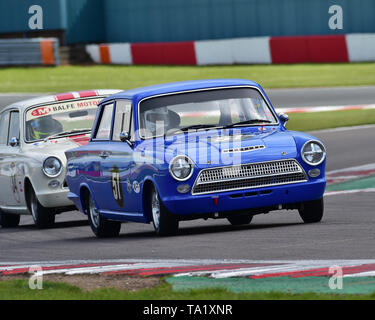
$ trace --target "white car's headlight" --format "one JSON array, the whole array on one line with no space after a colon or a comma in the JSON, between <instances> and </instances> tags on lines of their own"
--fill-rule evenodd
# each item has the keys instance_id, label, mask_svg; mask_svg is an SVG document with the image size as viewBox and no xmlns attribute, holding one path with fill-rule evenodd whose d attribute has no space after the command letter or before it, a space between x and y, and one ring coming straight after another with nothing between
<instances>
[{"instance_id":1,"label":"white car's headlight","mask_svg":"<svg viewBox=\"0 0 375 320\"><path fill-rule=\"evenodd\" d=\"M191 160L188 157L184 156L177 156L170 162L169 169L170 173L174 179L178 180L179 181L184 181L190 178L193 172L193 164Z\"/></svg>"},{"instance_id":2,"label":"white car's headlight","mask_svg":"<svg viewBox=\"0 0 375 320\"><path fill-rule=\"evenodd\" d=\"M42 169L43 169L44 174L49 177L57 177L62 171L62 164L60 160L58 158L54 157L49 157L44 160Z\"/></svg>"},{"instance_id":3,"label":"white car's headlight","mask_svg":"<svg viewBox=\"0 0 375 320\"><path fill-rule=\"evenodd\" d=\"M307 164L312 165L318 165L322 163L325 159L326 155L326 151L324 145L321 143L317 141L309 140L311 141L306 142L302 148L301 153L303 159Z\"/></svg>"}]
</instances>

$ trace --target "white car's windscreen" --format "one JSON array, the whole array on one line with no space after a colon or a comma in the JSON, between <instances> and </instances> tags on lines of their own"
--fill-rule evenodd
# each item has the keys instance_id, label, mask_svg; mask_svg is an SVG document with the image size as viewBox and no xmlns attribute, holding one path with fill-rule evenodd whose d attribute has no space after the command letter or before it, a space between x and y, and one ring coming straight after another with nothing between
<instances>
[{"instance_id":1,"label":"white car's windscreen","mask_svg":"<svg viewBox=\"0 0 375 320\"><path fill-rule=\"evenodd\" d=\"M95 97L96 98L82 100L61 102L44 106L40 106L27 110L25 117L25 139L29 142L44 139L54 135L64 136L64 133L70 134L69 132L77 130L91 130L97 111L97 106L102 99Z\"/></svg>"},{"instance_id":2,"label":"white car's windscreen","mask_svg":"<svg viewBox=\"0 0 375 320\"><path fill-rule=\"evenodd\" d=\"M142 131L142 136L148 138L162 135L169 132L173 132L177 130L195 126L220 127L231 125L242 122L253 121L258 124L263 122L266 124L276 124L277 120L261 94L256 89L248 88L238 88L236 89L225 89L193 92L153 98L146 100L140 104L140 127Z\"/></svg>"}]
</instances>

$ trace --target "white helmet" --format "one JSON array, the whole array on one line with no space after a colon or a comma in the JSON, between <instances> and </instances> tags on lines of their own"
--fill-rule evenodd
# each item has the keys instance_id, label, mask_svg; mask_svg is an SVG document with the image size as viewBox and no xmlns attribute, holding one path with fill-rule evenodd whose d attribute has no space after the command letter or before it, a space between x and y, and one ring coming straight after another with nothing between
<instances>
[{"instance_id":1,"label":"white helmet","mask_svg":"<svg viewBox=\"0 0 375 320\"><path fill-rule=\"evenodd\" d=\"M164 133L165 128L169 126L170 119L169 118L169 110L165 107L162 107L158 108L145 111L145 125L146 129L152 132L152 134L156 134L156 130L160 131L161 127L164 131L160 133Z\"/></svg>"}]
</instances>

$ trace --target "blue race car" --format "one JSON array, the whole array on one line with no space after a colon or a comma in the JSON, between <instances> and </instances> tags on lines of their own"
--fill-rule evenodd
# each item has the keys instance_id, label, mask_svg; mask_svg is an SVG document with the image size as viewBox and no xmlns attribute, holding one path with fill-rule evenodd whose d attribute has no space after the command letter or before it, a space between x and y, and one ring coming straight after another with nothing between
<instances>
[{"instance_id":1,"label":"blue race car","mask_svg":"<svg viewBox=\"0 0 375 320\"><path fill-rule=\"evenodd\" d=\"M287 130L284 125L289 118L284 114L277 115L264 91L257 83L246 80L224 79L181 82L146 87L121 92L103 99L99 106L89 144L66 152L68 161L67 180L70 190L68 196L75 204L79 210L87 214L93 232L99 237L118 236L122 221L152 223L158 235L171 235L177 233L179 221L203 218L226 218L232 225L249 224L254 215L282 209L297 209L304 223L320 222L324 212L323 197L326 183L325 176L326 152L323 143L309 134Z\"/></svg>"}]
</instances>

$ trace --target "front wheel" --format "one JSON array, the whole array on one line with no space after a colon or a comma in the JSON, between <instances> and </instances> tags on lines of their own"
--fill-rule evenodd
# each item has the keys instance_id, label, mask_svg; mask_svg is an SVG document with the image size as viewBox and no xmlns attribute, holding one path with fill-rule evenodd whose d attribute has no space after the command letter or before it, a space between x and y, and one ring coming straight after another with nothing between
<instances>
[{"instance_id":1,"label":"front wheel","mask_svg":"<svg viewBox=\"0 0 375 320\"><path fill-rule=\"evenodd\" d=\"M116 237L119 235L121 227L121 222L108 220L102 217L98 209L97 209L93 199L90 194L87 201L88 216L89 222L92 230L96 236L100 238L109 237Z\"/></svg>"},{"instance_id":2,"label":"front wheel","mask_svg":"<svg viewBox=\"0 0 375 320\"><path fill-rule=\"evenodd\" d=\"M244 225L249 224L252 220L253 216L251 215L235 215L227 217L227 218L231 225Z\"/></svg>"},{"instance_id":3,"label":"front wheel","mask_svg":"<svg viewBox=\"0 0 375 320\"><path fill-rule=\"evenodd\" d=\"M29 203L31 214L35 224L38 228L47 228L53 226L53 225L55 221L55 213L53 209L50 209L45 207L41 205L36 195L34 190L31 188L29 196Z\"/></svg>"},{"instance_id":4,"label":"front wheel","mask_svg":"<svg viewBox=\"0 0 375 320\"><path fill-rule=\"evenodd\" d=\"M8 214L1 212L0 213L0 226L4 228L10 228L18 226L20 221L20 215L12 214Z\"/></svg>"},{"instance_id":5,"label":"front wheel","mask_svg":"<svg viewBox=\"0 0 375 320\"><path fill-rule=\"evenodd\" d=\"M168 236L176 234L178 230L179 222L177 218L169 212L160 199L159 195L155 187L152 190L150 200L151 204L150 205L153 221L154 228L156 232L159 236Z\"/></svg>"},{"instance_id":6,"label":"front wheel","mask_svg":"<svg viewBox=\"0 0 375 320\"><path fill-rule=\"evenodd\" d=\"M324 203L323 198L322 198L315 200L311 201L303 202L300 209L299 208L299 213L302 219L305 223L313 223L320 222L322 219L324 211Z\"/></svg>"}]
</instances>

